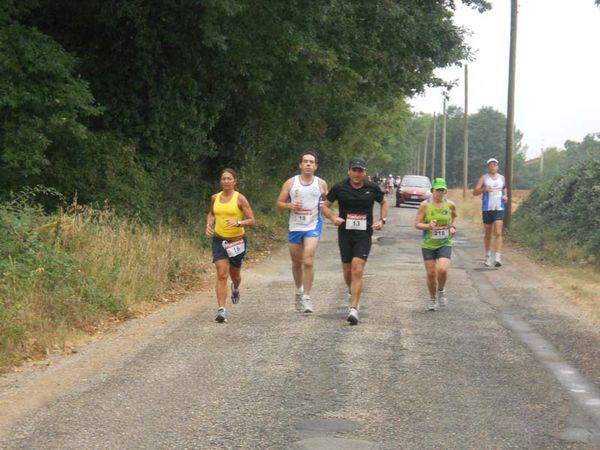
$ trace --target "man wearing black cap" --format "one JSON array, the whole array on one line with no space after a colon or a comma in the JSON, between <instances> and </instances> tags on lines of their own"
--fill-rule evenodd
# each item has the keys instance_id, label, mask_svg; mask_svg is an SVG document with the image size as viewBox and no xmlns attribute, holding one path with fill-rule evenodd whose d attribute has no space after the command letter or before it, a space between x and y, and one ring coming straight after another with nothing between
<instances>
[{"instance_id":1,"label":"man wearing black cap","mask_svg":"<svg viewBox=\"0 0 600 450\"><path fill-rule=\"evenodd\" d=\"M347 319L351 325L356 325L358 321L358 308L363 282L363 273L370 250L373 230L381 230L385 224L388 211L388 204L384 194L378 185L367 180L367 165L365 159L355 158L350 161L347 179L336 184L328 193L322 207L323 215L338 228L338 241L343 268L344 279L348 287L351 298L351 306ZM373 206L376 201L380 204L380 215L377 221L373 221ZM335 218L330 209L335 200L339 204L339 215Z\"/></svg>"}]
</instances>

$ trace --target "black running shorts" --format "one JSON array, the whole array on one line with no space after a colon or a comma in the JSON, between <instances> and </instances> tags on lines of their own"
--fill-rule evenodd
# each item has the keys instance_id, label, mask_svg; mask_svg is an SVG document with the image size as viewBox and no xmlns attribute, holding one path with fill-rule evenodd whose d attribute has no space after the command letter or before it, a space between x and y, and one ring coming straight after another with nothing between
<instances>
[{"instance_id":1,"label":"black running shorts","mask_svg":"<svg viewBox=\"0 0 600 450\"><path fill-rule=\"evenodd\" d=\"M361 231L350 231L350 232L338 229L338 242L342 263L351 263L352 259L356 257L363 259L366 261L370 252L372 237L372 233Z\"/></svg>"}]
</instances>

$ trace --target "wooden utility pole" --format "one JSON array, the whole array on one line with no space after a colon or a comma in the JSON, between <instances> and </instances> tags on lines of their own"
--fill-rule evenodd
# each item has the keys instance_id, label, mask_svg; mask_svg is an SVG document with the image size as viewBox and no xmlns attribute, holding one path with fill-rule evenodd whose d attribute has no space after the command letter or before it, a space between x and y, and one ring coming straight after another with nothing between
<instances>
[{"instance_id":1,"label":"wooden utility pole","mask_svg":"<svg viewBox=\"0 0 600 450\"><path fill-rule=\"evenodd\" d=\"M505 206L504 227L510 228L512 213L512 187L513 175L514 131L515 84L516 62L517 19L518 13L518 4L517 0L511 0L511 22L510 45L509 70L508 102L507 109L506 139L505 160L505 178L508 198Z\"/></svg>"},{"instance_id":2,"label":"wooden utility pole","mask_svg":"<svg viewBox=\"0 0 600 450\"><path fill-rule=\"evenodd\" d=\"M468 185L468 66L469 65L465 64L464 73L464 84L465 88L464 93L464 126L463 137L464 143L463 166L463 200L466 200Z\"/></svg>"},{"instance_id":3,"label":"wooden utility pole","mask_svg":"<svg viewBox=\"0 0 600 450\"><path fill-rule=\"evenodd\" d=\"M441 177L446 179L446 110L447 94L445 91L443 94L444 97L443 104L442 132L441 167Z\"/></svg>"},{"instance_id":4,"label":"wooden utility pole","mask_svg":"<svg viewBox=\"0 0 600 450\"><path fill-rule=\"evenodd\" d=\"M423 151L423 161L422 170L421 174L424 176L426 175L427 159L428 141L429 135L429 125L427 125L424 148Z\"/></svg>"},{"instance_id":5,"label":"wooden utility pole","mask_svg":"<svg viewBox=\"0 0 600 450\"><path fill-rule=\"evenodd\" d=\"M436 148L436 127L437 117L435 113L433 113L433 125L432 146L432 151L431 172L431 179L432 183L435 177L435 170Z\"/></svg>"}]
</instances>

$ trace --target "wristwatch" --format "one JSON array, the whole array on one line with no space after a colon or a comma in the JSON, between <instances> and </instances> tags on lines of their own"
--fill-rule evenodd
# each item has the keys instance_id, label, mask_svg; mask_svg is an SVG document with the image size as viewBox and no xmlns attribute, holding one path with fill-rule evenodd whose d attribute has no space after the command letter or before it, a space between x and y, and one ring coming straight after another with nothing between
<instances>
[{"instance_id":1,"label":"wristwatch","mask_svg":"<svg viewBox=\"0 0 600 450\"><path fill-rule=\"evenodd\" d=\"M237 221L236 224L237 227L241 227L241 221Z\"/></svg>"},{"instance_id":2,"label":"wristwatch","mask_svg":"<svg viewBox=\"0 0 600 450\"><path fill-rule=\"evenodd\" d=\"M385 226L386 223L386 218L382 218L380 219Z\"/></svg>"}]
</instances>

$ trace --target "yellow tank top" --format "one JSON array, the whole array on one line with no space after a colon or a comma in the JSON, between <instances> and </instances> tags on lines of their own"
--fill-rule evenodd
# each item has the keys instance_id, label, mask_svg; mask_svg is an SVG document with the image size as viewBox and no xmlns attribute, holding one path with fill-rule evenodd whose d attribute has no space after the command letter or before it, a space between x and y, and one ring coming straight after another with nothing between
<instances>
[{"instance_id":1,"label":"yellow tank top","mask_svg":"<svg viewBox=\"0 0 600 450\"><path fill-rule=\"evenodd\" d=\"M226 203L221 203L220 199L222 192L217 193L213 206L213 213L215 217L215 233L219 236L228 239L243 236L246 230L242 227L227 227L225 222L227 218L237 221L241 221L243 217L241 209L238 206L238 202L239 192L235 191L234 192L231 199Z\"/></svg>"}]
</instances>

